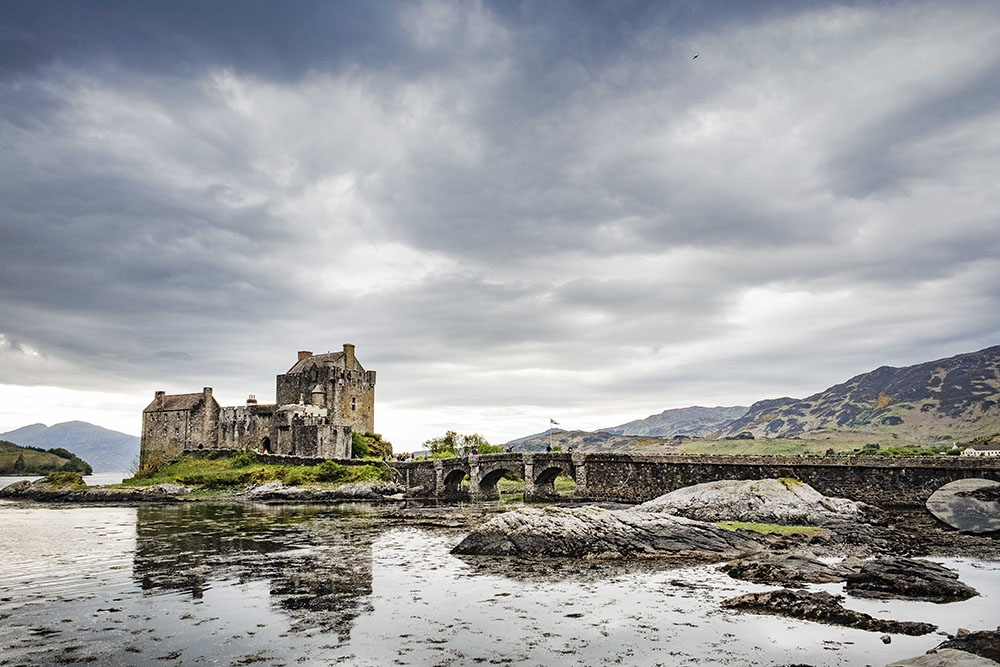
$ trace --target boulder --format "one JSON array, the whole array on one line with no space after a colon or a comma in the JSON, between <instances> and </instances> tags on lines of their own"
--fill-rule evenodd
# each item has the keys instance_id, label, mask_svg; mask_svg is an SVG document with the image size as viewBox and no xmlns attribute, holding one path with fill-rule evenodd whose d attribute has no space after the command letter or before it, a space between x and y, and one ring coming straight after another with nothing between
<instances>
[{"instance_id":1,"label":"boulder","mask_svg":"<svg viewBox=\"0 0 1000 667\"><path fill-rule=\"evenodd\" d=\"M955 649L968 652L996 662L1000 664L1000 626L995 631L977 631L962 635L948 640L935 649L939 652L943 649Z\"/></svg>"},{"instance_id":2,"label":"boulder","mask_svg":"<svg viewBox=\"0 0 1000 667\"><path fill-rule=\"evenodd\" d=\"M848 575L860 569L861 561L849 559L836 564L828 564L810 556L800 554L763 552L738 559L722 565L719 569L734 578L759 583L832 583L845 581Z\"/></svg>"},{"instance_id":3,"label":"boulder","mask_svg":"<svg viewBox=\"0 0 1000 667\"><path fill-rule=\"evenodd\" d=\"M824 496L808 485L791 478L753 480L728 480L705 483L679 489L637 506L638 511L672 514L696 520L712 522L725 520L793 525L806 525L823 526L833 524L882 522L881 510L861 502Z\"/></svg>"},{"instance_id":4,"label":"boulder","mask_svg":"<svg viewBox=\"0 0 1000 667\"><path fill-rule=\"evenodd\" d=\"M929 561L895 557L883 557L864 562L858 570L848 575L846 589L851 595L870 598L922 600L942 603L965 600L978 595L976 590L960 582L957 573L945 567Z\"/></svg>"},{"instance_id":5,"label":"boulder","mask_svg":"<svg viewBox=\"0 0 1000 667\"><path fill-rule=\"evenodd\" d=\"M977 478L969 478L948 483L936 490L926 501L926 507L931 514L944 523L960 531L970 533L986 533L1000 531L1000 482Z\"/></svg>"},{"instance_id":6,"label":"boulder","mask_svg":"<svg viewBox=\"0 0 1000 667\"><path fill-rule=\"evenodd\" d=\"M893 634L922 635L935 631L937 626L927 623L878 619L863 613L845 608L841 603L842 598L825 592L811 592L800 590L780 589L778 590L746 594L725 600L721 605L726 608L737 609L760 614L771 614L872 631Z\"/></svg>"},{"instance_id":7,"label":"boulder","mask_svg":"<svg viewBox=\"0 0 1000 667\"><path fill-rule=\"evenodd\" d=\"M752 533L731 531L716 525L664 514L626 510L606 510L591 506L571 508L527 508L502 514L473 530L452 552L458 554L580 557L593 558L654 557L680 556L691 561L716 561L743 552L760 548L763 537Z\"/></svg>"},{"instance_id":8,"label":"boulder","mask_svg":"<svg viewBox=\"0 0 1000 667\"><path fill-rule=\"evenodd\" d=\"M933 652L920 656L890 663L887 667L997 667L999 663L968 652L954 649L939 649Z\"/></svg>"}]
</instances>

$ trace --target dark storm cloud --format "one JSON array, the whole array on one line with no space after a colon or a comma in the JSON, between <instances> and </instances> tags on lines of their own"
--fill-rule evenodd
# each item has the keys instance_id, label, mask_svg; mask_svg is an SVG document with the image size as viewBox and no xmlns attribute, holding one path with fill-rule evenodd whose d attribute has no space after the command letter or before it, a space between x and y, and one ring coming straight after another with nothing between
<instances>
[{"instance_id":1,"label":"dark storm cloud","mask_svg":"<svg viewBox=\"0 0 1000 667\"><path fill-rule=\"evenodd\" d=\"M9 75L29 75L38 68L57 63L88 67L111 62L130 69L176 76L193 76L213 67L235 67L274 77L296 76L319 67L341 67L358 63L378 65L397 60L402 54L394 47L404 44L395 18L397 3L335 3L312 1L281 3L262 1L241 2L238 6L217 2L141 0L137 2L83 2L5 3L0 9L0 66Z\"/></svg>"},{"instance_id":2,"label":"dark storm cloud","mask_svg":"<svg viewBox=\"0 0 1000 667\"><path fill-rule=\"evenodd\" d=\"M943 10L932 4L560 2L428 3L4 3L0 18L0 383L125 391L215 385L221 394L266 393L300 347L322 352L350 339L380 376L380 404L401 423L511 429L553 407L578 415L631 413L699 402L749 402L764 395L810 392L882 363L911 363L996 343L1000 239L996 214L1000 111L997 9L986 2Z\"/></svg>"}]
</instances>

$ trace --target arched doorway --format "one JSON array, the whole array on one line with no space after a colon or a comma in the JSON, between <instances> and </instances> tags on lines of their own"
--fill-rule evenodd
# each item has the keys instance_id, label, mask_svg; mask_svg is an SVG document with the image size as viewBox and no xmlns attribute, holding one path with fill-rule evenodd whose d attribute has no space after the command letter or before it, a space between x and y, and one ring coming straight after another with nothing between
<instances>
[{"instance_id":1,"label":"arched doorway","mask_svg":"<svg viewBox=\"0 0 1000 667\"><path fill-rule=\"evenodd\" d=\"M265 436L261 439L260 448L260 453L268 454L271 453L270 447L271 443L269 436Z\"/></svg>"}]
</instances>

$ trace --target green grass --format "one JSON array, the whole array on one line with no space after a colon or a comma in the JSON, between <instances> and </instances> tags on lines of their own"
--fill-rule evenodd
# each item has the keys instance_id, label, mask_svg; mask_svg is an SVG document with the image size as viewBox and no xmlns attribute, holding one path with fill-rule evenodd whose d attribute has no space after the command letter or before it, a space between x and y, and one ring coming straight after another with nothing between
<instances>
[{"instance_id":1,"label":"green grass","mask_svg":"<svg viewBox=\"0 0 1000 667\"><path fill-rule=\"evenodd\" d=\"M822 529L814 526L788 526L775 524L759 523L753 523L733 521L721 521L716 524L730 531L747 530L763 534L793 535L795 534L814 535L820 533Z\"/></svg>"},{"instance_id":2,"label":"green grass","mask_svg":"<svg viewBox=\"0 0 1000 667\"><path fill-rule=\"evenodd\" d=\"M46 476L43 481L53 486L60 487L85 488L86 484L79 473L71 472L55 472Z\"/></svg>"},{"instance_id":3,"label":"green grass","mask_svg":"<svg viewBox=\"0 0 1000 667\"><path fill-rule=\"evenodd\" d=\"M230 490L250 485L258 485L272 481L281 481L289 485L316 485L322 487L331 487L352 482L389 480L392 476L391 470L380 464L357 466L347 466L328 461L312 466L299 466L258 463L252 452L238 452L229 457L210 458L206 457L186 457L123 481L121 486L149 486L162 483L180 484L207 491L218 490Z\"/></svg>"},{"instance_id":4,"label":"green grass","mask_svg":"<svg viewBox=\"0 0 1000 667\"><path fill-rule=\"evenodd\" d=\"M576 489L576 483L569 475L561 474L555 479L554 484L555 490L557 494L565 496L572 496Z\"/></svg>"}]
</instances>

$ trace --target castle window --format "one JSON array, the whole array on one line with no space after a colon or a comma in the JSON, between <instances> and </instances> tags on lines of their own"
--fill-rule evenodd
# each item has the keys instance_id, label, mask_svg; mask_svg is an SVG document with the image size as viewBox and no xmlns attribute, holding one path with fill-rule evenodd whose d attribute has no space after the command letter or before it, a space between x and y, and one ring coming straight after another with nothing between
<instances>
[{"instance_id":1,"label":"castle window","mask_svg":"<svg viewBox=\"0 0 1000 667\"><path fill-rule=\"evenodd\" d=\"M356 409L356 398L354 397L352 397L351 404L351 409L354 410Z\"/></svg>"}]
</instances>

